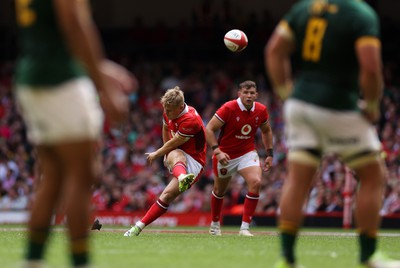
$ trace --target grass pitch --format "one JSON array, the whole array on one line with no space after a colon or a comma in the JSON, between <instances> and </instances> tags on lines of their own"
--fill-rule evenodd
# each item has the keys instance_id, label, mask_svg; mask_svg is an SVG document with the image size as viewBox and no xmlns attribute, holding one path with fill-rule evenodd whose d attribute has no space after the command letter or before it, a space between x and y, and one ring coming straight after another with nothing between
<instances>
[{"instance_id":1,"label":"grass pitch","mask_svg":"<svg viewBox=\"0 0 400 268\"><path fill-rule=\"evenodd\" d=\"M273 267L273 263L279 258L279 238L275 228L251 228L256 237L238 237L238 228L222 227L223 236L217 237L209 236L207 228L156 228L148 227L137 237L122 237L127 228L106 226L100 231L92 231L91 236L92 255L93 267L106 268L144 267L149 268L240 268L244 267L255 268L264 268ZM340 268L355 267L357 263L358 247L357 240L354 231L345 231L337 229L303 229L297 244L298 258L299 262L307 268ZM0 257L1 267L19 267L24 254L26 229L21 226L0 226ZM67 252L68 245L65 230L61 228L56 228L52 235L46 256L47 268L57 268L70 267ZM400 230L384 230L380 232L379 248L392 257L400 259Z\"/></svg>"}]
</instances>

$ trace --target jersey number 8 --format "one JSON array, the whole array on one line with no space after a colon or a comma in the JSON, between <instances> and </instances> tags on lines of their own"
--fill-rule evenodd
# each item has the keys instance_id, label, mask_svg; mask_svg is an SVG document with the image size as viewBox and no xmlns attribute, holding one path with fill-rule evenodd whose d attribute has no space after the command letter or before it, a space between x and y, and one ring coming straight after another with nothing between
<instances>
[{"instance_id":1,"label":"jersey number 8","mask_svg":"<svg viewBox=\"0 0 400 268\"><path fill-rule=\"evenodd\" d=\"M306 33L305 38L303 43L302 56L305 61L310 61L317 62L320 60L320 56L322 47L322 43L325 32L327 26L327 22L325 19L313 17L314 18L309 19L306 29Z\"/></svg>"},{"instance_id":2,"label":"jersey number 8","mask_svg":"<svg viewBox=\"0 0 400 268\"><path fill-rule=\"evenodd\" d=\"M18 24L22 27L28 27L32 25L35 21L36 19L36 15L35 11L29 8L30 3L31 5L32 0L17 0L16 3L16 15Z\"/></svg>"}]
</instances>

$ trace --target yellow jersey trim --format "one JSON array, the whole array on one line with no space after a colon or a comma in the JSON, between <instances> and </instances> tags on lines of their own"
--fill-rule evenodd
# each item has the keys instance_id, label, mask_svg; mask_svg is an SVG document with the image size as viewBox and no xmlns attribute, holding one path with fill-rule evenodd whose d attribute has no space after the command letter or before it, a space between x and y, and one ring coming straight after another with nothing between
<instances>
[{"instance_id":1,"label":"yellow jersey trim","mask_svg":"<svg viewBox=\"0 0 400 268\"><path fill-rule=\"evenodd\" d=\"M286 20L281 20L278 25L276 29L278 34L290 40L294 40L294 36L293 32L288 23Z\"/></svg>"},{"instance_id":2,"label":"yellow jersey trim","mask_svg":"<svg viewBox=\"0 0 400 268\"><path fill-rule=\"evenodd\" d=\"M381 46L381 42L377 37L369 36L365 36L358 38L356 41L356 46L359 47L367 45L376 47L380 48Z\"/></svg>"}]
</instances>

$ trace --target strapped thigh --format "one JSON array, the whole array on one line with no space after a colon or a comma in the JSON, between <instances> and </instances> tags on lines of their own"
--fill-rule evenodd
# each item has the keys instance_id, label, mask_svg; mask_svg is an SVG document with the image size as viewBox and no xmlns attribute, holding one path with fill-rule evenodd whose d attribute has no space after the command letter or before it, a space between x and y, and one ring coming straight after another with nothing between
<instances>
[{"instance_id":1,"label":"strapped thigh","mask_svg":"<svg viewBox=\"0 0 400 268\"><path fill-rule=\"evenodd\" d=\"M366 150L357 153L353 153L353 154L341 157L343 162L347 164L351 169L357 168L364 165L368 164L368 163L376 161L380 156L378 151L374 151Z\"/></svg>"},{"instance_id":2,"label":"strapped thigh","mask_svg":"<svg viewBox=\"0 0 400 268\"><path fill-rule=\"evenodd\" d=\"M319 166L321 159L322 155L321 151L317 150L318 149L304 148L296 148L291 150L290 150L288 154L288 159L289 161L303 164L315 166L315 167Z\"/></svg>"}]
</instances>

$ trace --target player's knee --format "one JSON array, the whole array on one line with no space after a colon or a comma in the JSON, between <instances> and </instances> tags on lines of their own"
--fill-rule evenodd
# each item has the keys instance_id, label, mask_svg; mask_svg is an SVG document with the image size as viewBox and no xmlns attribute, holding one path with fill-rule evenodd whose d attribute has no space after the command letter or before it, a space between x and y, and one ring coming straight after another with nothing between
<instances>
[{"instance_id":1,"label":"player's knee","mask_svg":"<svg viewBox=\"0 0 400 268\"><path fill-rule=\"evenodd\" d=\"M216 183L214 183L213 192L217 197L223 197L225 194L227 190L227 187L225 186L220 185Z\"/></svg>"},{"instance_id":2,"label":"player's knee","mask_svg":"<svg viewBox=\"0 0 400 268\"><path fill-rule=\"evenodd\" d=\"M248 180L248 187L250 191L255 192L259 192L261 185L261 177L255 177Z\"/></svg>"},{"instance_id":3,"label":"player's knee","mask_svg":"<svg viewBox=\"0 0 400 268\"><path fill-rule=\"evenodd\" d=\"M181 162L187 165L187 160L184 154L179 150L172 150L168 155L166 160L169 165L170 166L174 166L176 163Z\"/></svg>"}]
</instances>

